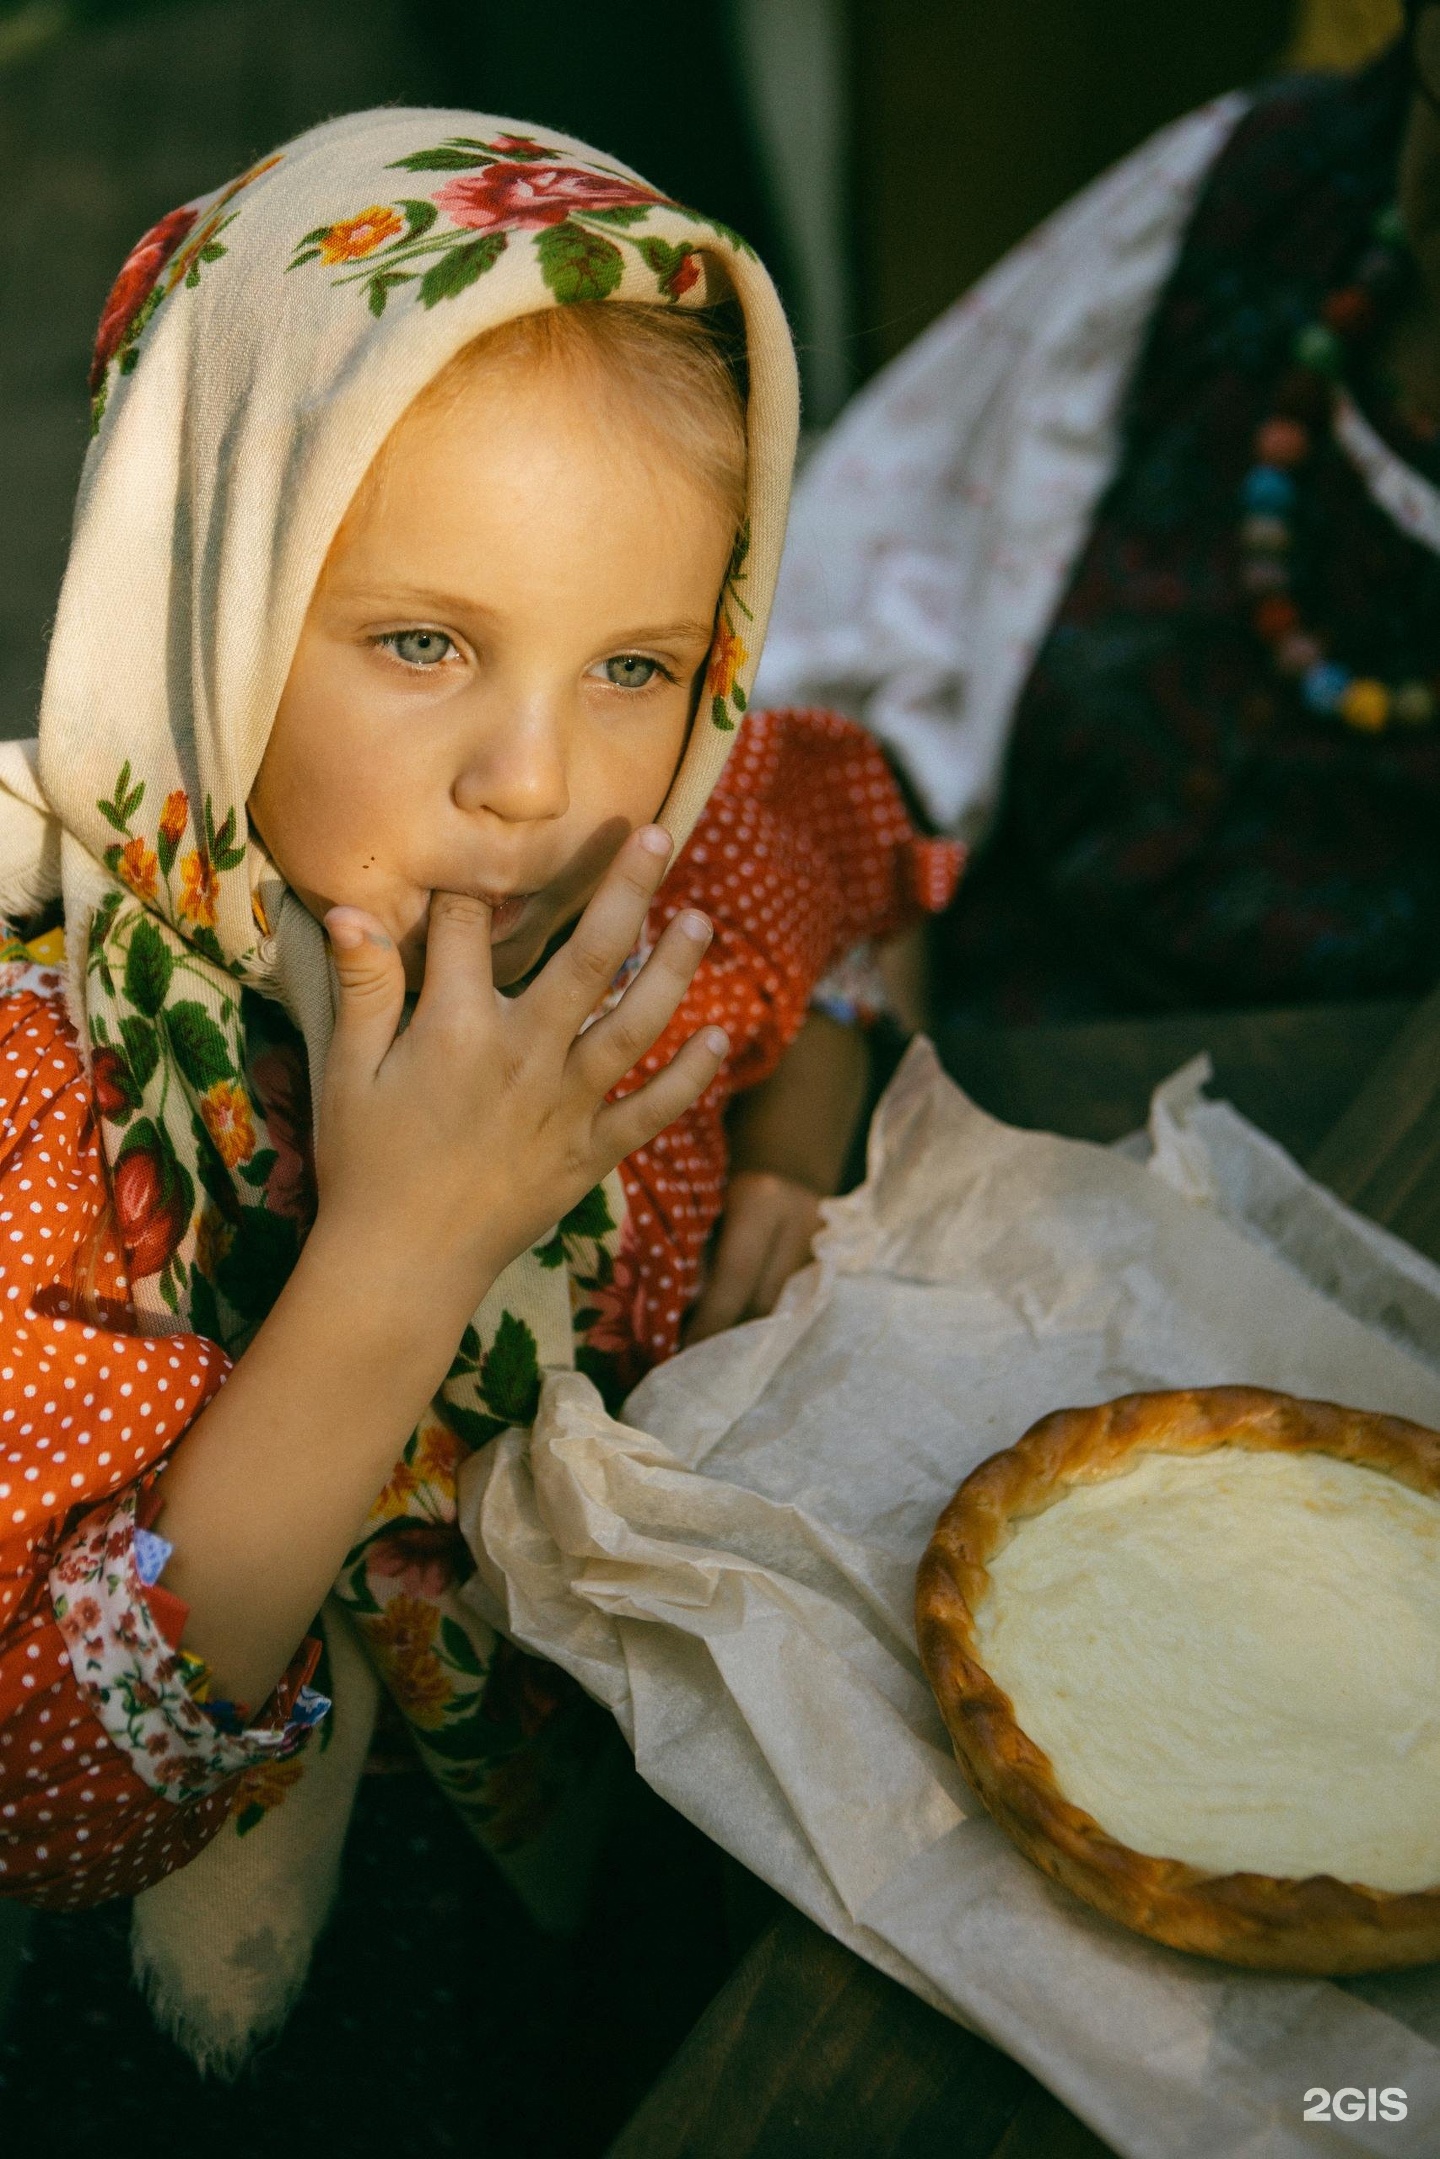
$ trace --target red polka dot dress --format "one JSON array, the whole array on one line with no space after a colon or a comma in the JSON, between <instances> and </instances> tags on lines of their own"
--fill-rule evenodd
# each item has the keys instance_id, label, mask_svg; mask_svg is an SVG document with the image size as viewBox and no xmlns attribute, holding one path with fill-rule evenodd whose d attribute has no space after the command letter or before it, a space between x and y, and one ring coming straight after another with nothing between
<instances>
[{"instance_id":1,"label":"red polka dot dress","mask_svg":"<svg viewBox=\"0 0 1440 2159\"><path fill-rule=\"evenodd\" d=\"M147 1526L158 1506L155 1472L227 1373L223 1351L193 1334L139 1335L118 1244L110 1237L107 1191L89 1084L61 998L61 975L23 955L0 960L0 1894L64 1908L133 1893L187 1862L221 1826L244 1773L297 1750L327 1705L308 1686L316 1645L305 1644L272 1700L253 1721L198 1696L180 1642L186 1608L157 1582L168 1548ZM918 839L878 749L856 726L825 712L752 715L716 792L650 914L645 943L681 908L697 905L713 918L716 935L673 1023L625 1085L638 1086L701 1024L722 1023L733 1045L724 1069L693 1109L621 1167L630 1212L613 1280L585 1317L581 1345L627 1385L676 1349L707 1239L722 1208L727 1157L723 1113L732 1095L773 1072L827 969L949 899L961 862L953 843Z\"/></svg>"},{"instance_id":2,"label":"red polka dot dress","mask_svg":"<svg viewBox=\"0 0 1440 2159\"><path fill-rule=\"evenodd\" d=\"M646 947L682 908L699 907L714 923L714 937L674 1020L619 1093L624 1093L662 1067L698 1026L717 1021L730 1034L731 1052L712 1086L684 1116L621 1165L629 1214L611 1288L590 1295L601 1311L585 1340L610 1366L621 1392L677 1349L684 1315L698 1294L704 1247L723 1207L728 1155L724 1114L734 1094L770 1077L828 976L852 986L871 947L950 903L965 856L956 842L917 837L886 762L869 734L836 713L818 710L753 713L685 850L661 889L647 925Z\"/></svg>"},{"instance_id":3,"label":"red polka dot dress","mask_svg":"<svg viewBox=\"0 0 1440 2159\"><path fill-rule=\"evenodd\" d=\"M219 1386L228 1367L222 1350L192 1335L145 1337L136 1332L122 1260L108 1226L107 1193L87 1081L54 970L14 961L0 965L0 1894L64 1909L135 1892L188 1861L223 1823L239 1775L300 1745L320 1702L306 1687L316 1648L307 1644L254 1728L238 1730L221 1705L211 1712L193 1697L178 1649L187 1609L172 1594L146 1584L147 1507L154 1470Z\"/></svg>"}]
</instances>

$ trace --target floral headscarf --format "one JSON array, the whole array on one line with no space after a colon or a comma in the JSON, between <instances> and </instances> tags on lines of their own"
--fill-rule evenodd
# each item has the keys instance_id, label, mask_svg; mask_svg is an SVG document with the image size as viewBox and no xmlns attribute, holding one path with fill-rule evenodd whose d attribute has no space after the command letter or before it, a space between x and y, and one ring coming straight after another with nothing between
<instances>
[{"instance_id":1,"label":"floral headscarf","mask_svg":"<svg viewBox=\"0 0 1440 2159\"><path fill-rule=\"evenodd\" d=\"M296 1196L306 1136L305 1082L276 1055L280 1005L303 1036L312 1080L321 1069L334 1020L323 933L252 840L245 812L312 591L338 524L391 426L458 349L486 329L542 308L613 299L681 309L733 292L744 315L748 363L748 505L720 601L704 696L662 818L682 845L719 775L746 705L778 566L796 427L795 368L782 312L767 275L743 240L576 141L471 112L385 109L325 124L158 224L129 255L102 315L91 380L94 425L44 688L39 743L0 751L0 908L25 909L60 883L65 902L72 1008L88 1044L136 1305L147 1329L190 1327L242 1350L288 1276L303 1228ZM624 1200L615 1177L505 1273L475 1317L447 1385L380 1503L381 1514L429 1525L454 1507L445 1481L456 1447L528 1418L540 1368L572 1362L572 1283L617 1231ZM493 1645L452 1635L446 1699L414 1691L416 1661L390 1575L359 1565L341 1586L377 1664L462 1811L478 1786L468 1738Z\"/></svg>"},{"instance_id":2,"label":"floral headscarf","mask_svg":"<svg viewBox=\"0 0 1440 2159\"><path fill-rule=\"evenodd\" d=\"M332 1006L321 932L251 841L244 812L315 580L339 520L387 432L428 380L477 332L538 308L613 298L681 308L733 288L746 317L750 378L750 501L722 598L703 702L663 817L682 843L725 762L754 668L781 540L796 410L790 345L770 281L743 242L580 145L472 114L385 110L319 127L205 200L170 213L131 251L102 314L91 379L95 429L45 686L39 752L39 788L64 830L64 880L73 977L90 1038L139 1310L152 1327L196 1322L231 1348L244 1345L294 1258L258 1168L290 1160L245 1069L242 988L277 996L303 1031L314 1076L328 1041ZM526 1318L553 1361L563 1354L553 1323ZM217 1207L230 1226L223 1255L205 1230ZM530 1268L529 1301L555 1285Z\"/></svg>"},{"instance_id":3,"label":"floral headscarf","mask_svg":"<svg viewBox=\"0 0 1440 2159\"><path fill-rule=\"evenodd\" d=\"M265 871L248 839L244 812L317 573L339 520L391 425L456 350L483 330L538 308L610 299L686 308L732 288L746 317L750 382L748 511L722 601L705 700L663 817L682 844L724 764L757 660L783 533L796 413L793 363L782 314L767 276L739 236L670 202L636 176L577 143L474 114L384 109L316 128L213 195L169 214L132 250L103 312L92 373L95 438L86 464L42 707L39 777L48 810L107 877L126 914L132 897L199 956L244 982L280 993L309 1036L320 1020L321 933L282 890L257 906Z\"/></svg>"}]
</instances>

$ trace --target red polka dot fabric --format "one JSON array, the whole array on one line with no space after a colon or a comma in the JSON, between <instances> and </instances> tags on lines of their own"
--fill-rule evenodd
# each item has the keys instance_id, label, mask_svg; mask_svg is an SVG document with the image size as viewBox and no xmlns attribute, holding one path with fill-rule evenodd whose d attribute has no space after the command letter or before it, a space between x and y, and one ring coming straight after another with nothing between
<instances>
[{"instance_id":1,"label":"red polka dot fabric","mask_svg":"<svg viewBox=\"0 0 1440 2159\"><path fill-rule=\"evenodd\" d=\"M104 1518L127 1501L219 1385L228 1366L221 1350L190 1335L154 1340L135 1335L118 1243L108 1234L105 1185L85 1074L59 999L26 991L0 999L0 1479L0 1894L64 1908L135 1892L193 1857L225 1818L226 1794L204 1795L182 1810L150 1789L108 1735L72 1670L51 1600L49 1574L61 1549L80 1525Z\"/></svg>"},{"instance_id":2,"label":"red polka dot fabric","mask_svg":"<svg viewBox=\"0 0 1440 2159\"><path fill-rule=\"evenodd\" d=\"M873 739L854 723L827 710L759 712L749 717L720 782L651 912L650 940L684 907L698 907L712 918L716 933L682 1006L660 1040L617 1092L627 1092L661 1067L700 1025L719 1022L730 1035L731 1053L716 1080L689 1112L621 1166L630 1214L615 1281L626 1305L629 1353L614 1360L630 1383L676 1350L685 1313L698 1293L703 1250L722 1208L728 1158L723 1114L734 1094L770 1076L803 1022L814 988L835 962L859 944L887 939L952 898L964 857L956 842L917 837L891 773Z\"/></svg>"},{"instance_id":3,"label":"red polka dot fabric","mask_svg":"<svg viewBox=\"0 0 1440 2159\"><path fill-rule=\"evenodd\" d=\"M135 1508L158 1464L222 1381L228 1364L217 1346L183 1333L159 1341L137 1335L119 1248L109 1232L105 1181L86 1077L52 977L50 995L12 984L0 1001L0 1893L63 1909L135 1892L187 1862L220 1827L231 1800L228 1784L176 1803L141 1776L96 1712L94 1691L78 1683L56 1615L50 1583L84 1571L61 1555L118 1553L129 1568ZM651 914L651 939L680 908L698 905L714 920L716 936L670 1029L624 1085L635 1087L701 1025L719 1021L731 1034L731 1057L700 1103L621 1167L631 1212L614 1288L615 1345L633 1378L672 1353L698 1285L702 1249L722 1207L726 1162L723 1110L736 1091L769 1076L802 1023L813 988L833 962L860 942L885 938L950 897L960 860L952 843L918 840L880 753L856 726L829 713L756 714ZM149 1591L149 1618L176 1644L185 1609L159 1589ZM274 1699L278 1718L314 1660L308 1648ZM69 1614L83 1665L87 1619L77 1600Z\"/></svg>"}]
</instances>

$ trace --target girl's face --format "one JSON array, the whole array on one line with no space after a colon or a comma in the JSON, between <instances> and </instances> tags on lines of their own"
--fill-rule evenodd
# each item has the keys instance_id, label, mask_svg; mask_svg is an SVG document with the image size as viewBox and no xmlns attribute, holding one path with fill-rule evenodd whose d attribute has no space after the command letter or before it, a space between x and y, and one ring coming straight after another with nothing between
<instances>
[{"instance_id":1,"label":"girl's face","mask_svg":"<svg viewBox=\"0 0 1440 2159\"><path fill-rule=\"evenodd\" d=\"M345 517L314 593L249 808L278 869L315 916L341 903L375 914L398 943L412 990L421 984L429 900L439 890L490 900L495 980L503 987L531 970L550 938L581 911L626 835L660 810L681 755L734 531L718 502L692 482L680 457L608 395L603 380L501 363L464 378L452 398L410 408Z\"/></svg>"}]
</instances>

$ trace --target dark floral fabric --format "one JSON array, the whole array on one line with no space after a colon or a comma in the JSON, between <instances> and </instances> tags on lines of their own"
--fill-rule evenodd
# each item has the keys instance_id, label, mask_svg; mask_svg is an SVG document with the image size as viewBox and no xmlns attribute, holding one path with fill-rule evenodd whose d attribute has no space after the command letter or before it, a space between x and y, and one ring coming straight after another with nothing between
<instances>
[{"instance_id":1,"label":"dark floral fabric","mask_svg":"<svg viewBox=\"0 0 1440 2159\"><path fill-rule=\"evenodd\" d=\"M1129 392L1120 463L1019 705L1000 823L950 922L951 1005L959 1016L1010 1021L1423 993L1440 977L1440 726L1366 736L1307 712L1254 636L1239 579L1237 488L1254 460L1253 438L1290 366L1291 341L1366 252L1375 215L1391 201L1407 91L1400 59L1392 54L1359 78L1288 81L1262 94L1212 168ZM1296 520L1297 585L1303 614L1351 668L1392 681L1440 670L1440 560L1392 525L1330 437L1323 409ZM1409 464L1440 479L1435 445L1392 410L1375 379L1351 383L1370 417Z\"/></svg>"}]
</instances>

